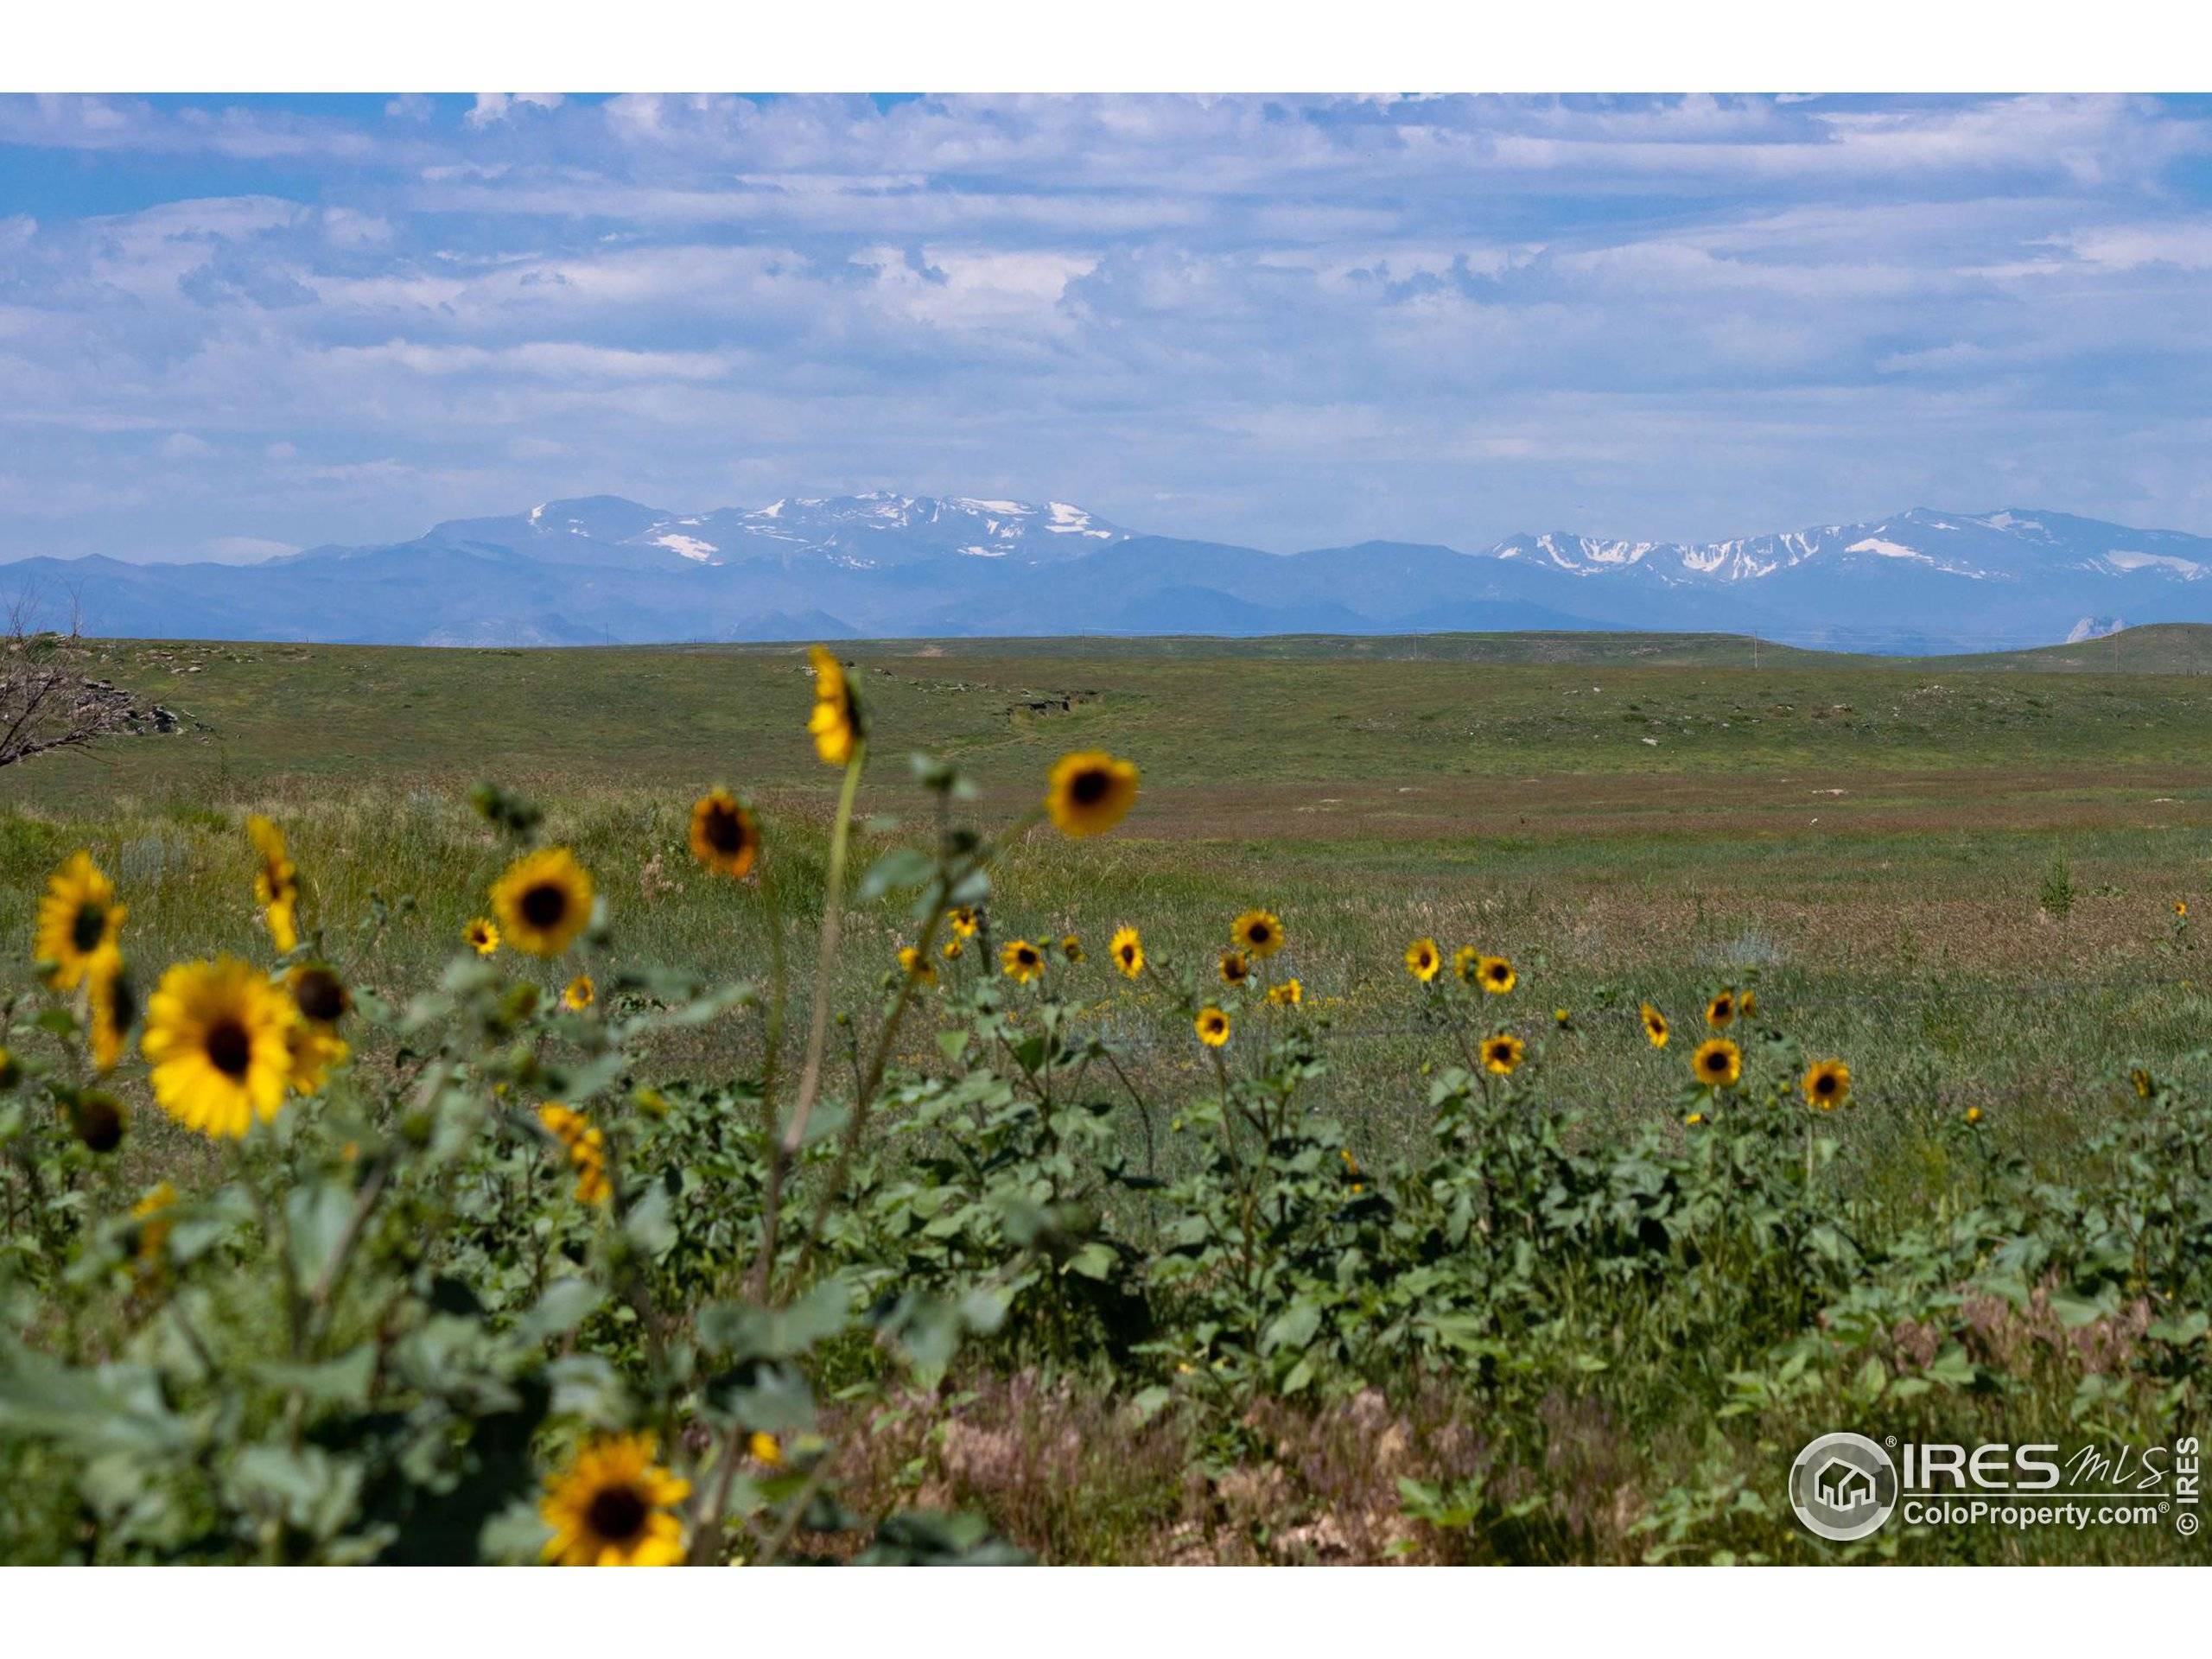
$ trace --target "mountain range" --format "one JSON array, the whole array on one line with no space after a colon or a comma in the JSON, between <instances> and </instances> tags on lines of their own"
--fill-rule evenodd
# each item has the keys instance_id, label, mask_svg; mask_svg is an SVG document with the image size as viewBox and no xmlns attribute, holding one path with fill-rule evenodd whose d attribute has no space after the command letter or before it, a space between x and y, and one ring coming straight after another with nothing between
<instances>
[{"instance_id":1,"label":"mountain range","mask_svg":"<svg viewBox=\"0 0 2212 1659\"><path fill-rule=\"evenodd\" d=\"M2151 621L2212 621L2212 539L2024 508L1974 514L1914 509L1877 522L1834 524L1707 543L1610 541L1564 532L1517 535L1479 550L1377 540L1290 554L1136 532L1070 504L878 493L681 514L606 495L553 501L505 517L445 521L413 540L368 546L322 545L251 565L31 557L0 565L0 600L77 607L86 632L100 635L478 646L991 635L1356 633L1548 629L1738 631L1802 645L1910 652L2006 648L2076 639Z\"/></svg>"}]
</instances>

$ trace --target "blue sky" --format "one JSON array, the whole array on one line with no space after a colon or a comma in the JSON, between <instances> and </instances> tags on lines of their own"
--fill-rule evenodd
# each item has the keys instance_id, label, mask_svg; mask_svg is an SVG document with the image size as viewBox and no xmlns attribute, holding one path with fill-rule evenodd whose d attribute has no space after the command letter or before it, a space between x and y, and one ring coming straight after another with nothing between
<instances>
[{"instance_id":1,"label":"blue sky","mask_svg":"<svg viewBox=\"0 0 2212 1659\"><path fill-rule=\"evenodd\" d=\"M1373 536L1479 546L1522 528L1699 540L1935 505L1968 511L2028 505L2212 534L2212 101L2113 98L1929 99L409 98L0 98L0 554L250 558L302 544L408 537L437 519L604 491L683 511L868 488L1074 501L1129 526L1288 550Z\"/></svg>"}]
</instances>

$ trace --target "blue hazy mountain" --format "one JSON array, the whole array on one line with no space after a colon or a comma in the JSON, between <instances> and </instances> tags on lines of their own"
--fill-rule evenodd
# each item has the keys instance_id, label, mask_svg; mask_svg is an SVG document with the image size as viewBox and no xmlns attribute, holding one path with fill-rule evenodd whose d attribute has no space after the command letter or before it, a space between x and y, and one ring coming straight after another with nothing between
<instances>
[{"instance_id":1,"label":"blue hazy mountain","mask_svg":"<svg viewBox=\"0 0 2212 1659\"><path fill-rule=\"evenodd\" d=\"M1970 514L1916 509L1878 522L1833 524L1701 544L1605 540L1566 532L1518 535L1480 550L1380 541L1287 554L1131 531L1070 504L874 493L681 514L606 495L549 502L506 517L447 521L397 544L318 547L252 566L31 558L0 565L0 598L28 597L51 614L75 606L87 631L102 635L475 645L1021 634L1358 632L1619 628L1751 631L1795 644L1901 652L2050 644L2152 621L2212 621L2212 539L2025 509Z\"/></svg>"}]
</instances>

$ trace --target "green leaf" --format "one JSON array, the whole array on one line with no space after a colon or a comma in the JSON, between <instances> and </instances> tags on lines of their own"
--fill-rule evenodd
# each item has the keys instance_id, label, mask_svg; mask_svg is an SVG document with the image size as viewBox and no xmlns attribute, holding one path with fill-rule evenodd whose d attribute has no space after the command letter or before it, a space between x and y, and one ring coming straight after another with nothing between
<instances>
[{"instance_id":1,"label":"green leaf","mask_svg":"<svg viewBox=\"0 0 2212 1659\"><path fill-rule=\"evenodd\" d=\"M1300 1300L1271 1322L1261 1338L1260 1350L1263 1354L1281 1349L1302 1350L1311 1343L1319 1330L1322 1316L1319 1306L1310 1300Z\"/></svg>"},{"instance_id":2,"label":"green leaf","mask_svg":"<svg viewBox=\"0 0 2212 1659\"><path fill-rule=\"evenodd\" d=\"M712 1303L701 1309L696 1320L699 1340L705 1348L734 1360L790 1358L803 1355L816 1343L842 1329L851 1312L851 1292L844 1280L831 1277L787 1308L773 1309L738 1303Z\"/></svg>"},{"instance_id":3,"label":"green leaf","mask_svg":"<svg viewBox=\"0 0 2212 1659\"><path fill-rule=\"evenodd\" d=\"M344 1234L356 1203L349 1182L334 1179L296 1189L286 1197L285 1210L291 1255L296 1271L302 1283L312 1287L321 1280Z\"/></svg>"},{"instance_id":4,"label":"green leaf","mask_svg":"<svg viewBox=\"0 0 2212 1659\"><path fill-rule=\"evenodd\" d=\"M1949 1388L1966 1388L1973 1386L1977 1375L1976 1369L1960 1344L1946 1344L1926 1371L1927 1377L1938 1384Z\"/></svg>"},{"instance_id":5,"label":"green leaf","mask_svg":"<svg viewBox=\"0 0 2212 1659\"><path fill-rule=\"evenodd\" d=\"M623 1218L623 1232L644 1255L658 1262L673 1250L680 1236L671 1214L671 1198L664 1185L656 1179Z\"/></svg>"},{"instance_id":6,"label":"green leaf","mask_svg":"<svg viewBox=\"0 0 2212 1659\"><path fill-rule=\"evenodd\" d=\"M855 903L866 904L894 889L916 886L927 880L935 868L931 860L918 849L903 847L887 853L867 872L855 894Z\"/></svg>"},{"instance_id":7,"label":"green leaf","mask_svg":"<svg viewBox=\"0 0 2212 1659\"><path fill-rule=\"evenodd\" d=\"M570 1276L554 1281L543 1294L537 1304L517 1322L514 1335L525 1345L537 1345L565 1334L581 1324L599 1305L604 1294L598 1286L582 1276Z\"/></svg>"},{"instance_id":8,"label":"green leaf","mask_svg":"<svg viewBox=\"0 0 2212 1659\"><path fill-rule=\"evenodd\" d=\"M365 1408L375 1369L375 1351L366 1344L325 1363L297 1364L276 1361L264 1361L254 1369L264 1380L279 1389L299 1392L307 1402L358 1409Z\"/></svg>"},{"instance_id":9,"label":"green leaf","mask_svg":"<svg viewBox=\"0 0 2212 1659\"><path fill-rule=\"evenodd\" d=\"M184 1451L189 1438L185 1422L167 1408L158 1376L149 1368L113 1363L91 1371L71 1367L47 1356L11 1344L0 1347L0 1428L31 1438L51 1440L95 1456L110 1452L171 1453Z\"/></svg>"}]
</instances>

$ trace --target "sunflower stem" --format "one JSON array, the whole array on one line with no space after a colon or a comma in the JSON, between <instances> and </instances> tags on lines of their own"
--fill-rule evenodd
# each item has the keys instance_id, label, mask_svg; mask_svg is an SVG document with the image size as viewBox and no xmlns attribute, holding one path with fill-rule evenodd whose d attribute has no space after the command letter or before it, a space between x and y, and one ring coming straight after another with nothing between
<instances>
[{"instance_id":1,"label":"sunflower stem","mask_svg":"<svg viewBox=\"0 0 2212 1659\"><path fill-rule=\"evenodd\" d=\"M833 828L807 1049L791 1122L772 1151L765 1206L763 1251L753 1272L757 1294L766 1296L778 1250L782 1195L787 1173L802 1146L818 1091L831 997L831 980L841 924L841 901L853 810L866 756L866 741L855 740L846 766Z\"/></svg>"}]
</instances>

